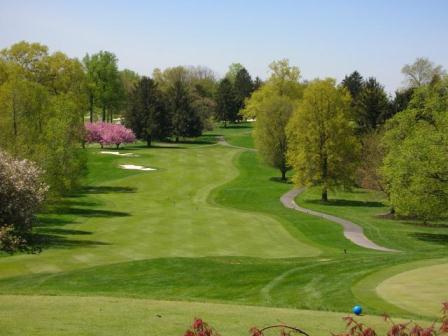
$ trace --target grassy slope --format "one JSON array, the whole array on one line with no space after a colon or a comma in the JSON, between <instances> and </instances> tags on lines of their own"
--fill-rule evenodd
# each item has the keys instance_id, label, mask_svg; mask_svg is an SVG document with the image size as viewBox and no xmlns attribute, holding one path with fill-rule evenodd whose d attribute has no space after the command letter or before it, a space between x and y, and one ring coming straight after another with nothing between
<instances>
[{"instance_id":1,"label":"grassy slope","mask_svg":"<svg viewBox=\"0 0 448 336\"><path fill-rule=\"evenodd\" d=\"M113 335L154 336L183 335L195 316L201 317L213 326L224 336L237 336L246 335L251 327L255 326L260 327L272 324L285 323L303 328L312 335L329 335L331 331L342 331L346 325L342 320L343 314L337 313L230 305L125 299L97 297L79 297L17 296L2 296L0 310L2 331L6 331L8 336L31 335L37 336L82 335L108 336ZM383 331L385 326L380 317L365 316L358 319ZM275 333L267 333L268 336Z\"/></svg>"}]
</instances>

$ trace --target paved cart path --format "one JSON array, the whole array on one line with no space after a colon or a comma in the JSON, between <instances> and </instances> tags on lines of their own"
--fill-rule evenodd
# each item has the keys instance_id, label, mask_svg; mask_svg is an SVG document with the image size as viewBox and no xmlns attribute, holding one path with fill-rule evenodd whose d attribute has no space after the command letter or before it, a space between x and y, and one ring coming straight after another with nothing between
<instances>
[{"instance_id":1,"label":"paved cart path","mask_svg":"<svg viewBox=\"0 0 448 336\"><path fill-rule=\"evenodd\" d=\"M362 247L375 250L387 252L398 252L397 250L391 249L378 245L370 240L364 235L362 227L350 221L331 215L304 208L300 206L295 203L295 198L306 189L304 187L299 189L294 189L284 194L280 199L281 202L285 207L290 208L303 213L319 217L336 223L342 226L344 230L344 236L355 244Z\"/></svg>"}]
</instances>

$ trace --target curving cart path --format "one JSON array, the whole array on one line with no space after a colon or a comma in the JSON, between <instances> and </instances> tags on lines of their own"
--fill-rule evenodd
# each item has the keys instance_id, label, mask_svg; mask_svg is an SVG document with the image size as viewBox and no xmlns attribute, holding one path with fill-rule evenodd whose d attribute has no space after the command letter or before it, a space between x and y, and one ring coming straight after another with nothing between
<instances>
[{"instance_id":1,"label":"curving cart path","mask_svg":"<svg viewBox=\"0 0 448 336\"><path fill-rule=\"evenodd\" d=\"M400 252L397 250L387 248L376 244L367 238L363 232L362 227L350 221L331 215L304 208L295 203L295 199L300 193L304 192L305 188L300 188L298 189L294 189L284 194L280 199L281 203L286 207L310 215L316 216L331 221L340 225L343 227L344 235L350 241L359 246L369 249L385 252ZM251 151L257 151L256 149L231 145L225 140L224 136L217 136L218 144L229 147Z\"/></svg>"},{"instance_id":2,"label":"curving cart path","mask_svg":"<svg viewBox=\"0 0 448 336\"><path fill-rule=\"evenodd\" d=\"M342 226L344 231L344 236L355 244L362 247L375 250L386 252L399 252L398 250L390 249L376 244L370 240L364 235L362 227L347 220L331 215L304 208L300 206L295 203L295 198L306 189L304 187L299 189L294 189L284 194L280 199L281 203L286 207L307 214L319 217L336 223Z\"/></svg>"}]
</instances>

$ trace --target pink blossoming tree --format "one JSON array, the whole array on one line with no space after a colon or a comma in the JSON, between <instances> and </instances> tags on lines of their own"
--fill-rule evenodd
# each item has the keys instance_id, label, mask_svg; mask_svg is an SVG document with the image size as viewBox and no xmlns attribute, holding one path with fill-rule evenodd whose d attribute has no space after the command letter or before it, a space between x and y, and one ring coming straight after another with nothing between
<instances>
[{"instance_id":1,"label":"pink blossoming tree","mask_svg":"<svg viewBox=\"0 0 448 336\"><path fill-rule=\"evenodd\" d=\"M115 145L118 150L120 144L127 143L133 143L136 139L135 134L129 129L122 125L102 122L96 122L94 123L87 123L85 127L86 127L86 139L85 139L87 143L99 143L102 149L104 145Z\"/></svg>"}]
</instances>

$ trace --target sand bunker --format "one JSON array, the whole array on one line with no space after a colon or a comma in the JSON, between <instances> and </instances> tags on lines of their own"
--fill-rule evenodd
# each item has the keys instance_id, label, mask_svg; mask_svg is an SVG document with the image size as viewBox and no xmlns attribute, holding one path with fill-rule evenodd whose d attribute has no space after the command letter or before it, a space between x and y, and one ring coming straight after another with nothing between
<instances>
[{"instance_id":1,"label":"sand bunker","mask_svg":"<svg viewBox=\"0 0 448 336\"><path fill-rule=\"evenodd\" d=\"M138 156L132 153L121 153L117 151L102 151L99 153L103 154L107 154L121 156L131 157L135 157Z\"/></svg>"},{"instance_id":2,"label":"sand bunker","mask_svg":"<svg viewBox=\"0 0 448 336\"><path fill-rule=\"evenodd\" d=\"M119 166L123 169L136 170L148 171L152 171L156 170L155 168L151 168L137 165L127 164L125 165L121 165Z\"/></svg>"}]
</instances>

